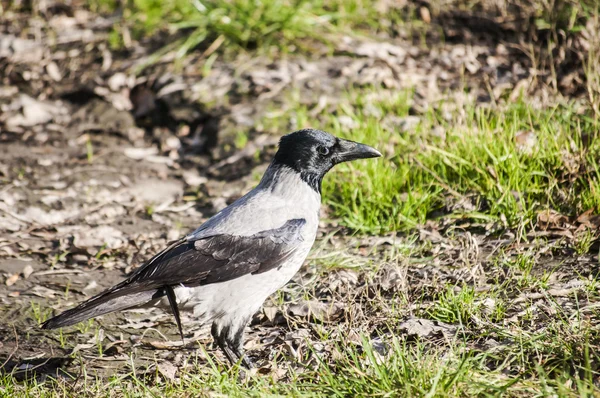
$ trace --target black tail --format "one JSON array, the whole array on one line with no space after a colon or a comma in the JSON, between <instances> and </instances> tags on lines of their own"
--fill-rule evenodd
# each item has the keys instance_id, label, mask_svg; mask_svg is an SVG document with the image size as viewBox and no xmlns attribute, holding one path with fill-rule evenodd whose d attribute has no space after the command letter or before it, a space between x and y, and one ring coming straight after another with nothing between
<instances>
[{"instance_id":1,"label":"black tail","mask_svg":"<svg viewBox=\"0 0 600 398\"><path fill-rule=\"evenodd\" d=\"M44 329L52 329L72 325L85 320L109 313L126 309L145 304L153 300L167 295L181 335L182 329L174 291L172 287L163 285L157 280L152 277L156 270L148 268L164 260L169 260L174 256L179 256L187 251L193 254L185 237L172 243L166 248L152 258L125 280L104 292L59 315L48 320L40 326Z\"/></svg>"},{"instance_id":2,"label":"black tail","mask_svg":"<svg viewBox=\"0 0 600 398\"><path fill-rule=\"evenodd\" d=\"M127 293L111 289L96 296L82 303L76 307L66 311L55 317L48 320L40 326L44 329L52 329L72 325L88 319L109 313L126 309L144 304L164 294L156 289L147 291L135 292L131 292Z\"/></svg>"}]
</instances>

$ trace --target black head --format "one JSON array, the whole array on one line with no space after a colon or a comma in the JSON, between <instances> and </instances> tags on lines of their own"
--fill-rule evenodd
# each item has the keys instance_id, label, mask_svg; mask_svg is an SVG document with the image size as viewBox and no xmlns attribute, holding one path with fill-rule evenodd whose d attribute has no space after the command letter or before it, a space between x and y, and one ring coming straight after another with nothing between
<instances>
[{"instance_id":1,"label":"black head","mask_svg":"<svg viewBox=\"0 0 600 398\"><path fill-rule=\"evenodd\" d=\"M285 165L300 173L302 178L320 193L321 182L325 174L336 164L357 159L378 157L382 154L373 148L366 145L338 138L321 130L306 129L297 131L282 137L279 144L279 149L275 155L274 164Z\"/></svg>"}]
</instances>

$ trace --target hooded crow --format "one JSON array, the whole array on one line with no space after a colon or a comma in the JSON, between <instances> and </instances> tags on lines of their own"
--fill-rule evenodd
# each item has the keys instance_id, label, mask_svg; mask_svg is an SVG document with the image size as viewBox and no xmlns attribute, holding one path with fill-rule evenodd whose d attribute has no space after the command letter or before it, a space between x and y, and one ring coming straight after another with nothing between
<instances>
[{"instance_id":1,"label":"hooded crow","mask_svg":"<svg viewBox=\"0 0 600 398\"><path fill-rule=\"evenodd\" d=\"M268 297L287 283L300 268L314 243L318 228L322 179L331 168L341 162L382 156L377 150L366 145L338 138L320 130L304 129L281 137L278 150L260 182L254 189L215 215L193 232L168 246L145 263L123 282L43 323L41 328L52 329L67 326L108 313L140 306L155 305L170 307L183 340L183 335L179 310L188 310L203 324L212 322L211 335L232 364L240 361L247 367L253 366L243 352L243 331L250 319Z\"/></svg>"}]
</instances>

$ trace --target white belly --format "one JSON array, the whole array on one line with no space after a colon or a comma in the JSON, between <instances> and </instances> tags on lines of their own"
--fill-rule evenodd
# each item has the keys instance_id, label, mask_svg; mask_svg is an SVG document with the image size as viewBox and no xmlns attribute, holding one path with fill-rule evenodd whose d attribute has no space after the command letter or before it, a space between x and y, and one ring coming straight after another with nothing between
<instances>
[{"instance_id":1,"label":"white belly","mask_svg":"<svg viewBox=\"0 0 600 398\"><path fill-rule=\"evenodd\" d=\"M279 269L275 268L261 274L248 274L232 280L196 287L175 287L175 291L180 311L191 311L194 317L201 323L206 323L223 318L240 320L250 317L257 312L268 297L283 286L292 278L302 265L310 249L310 245L304 245L307 247L301 249ZM168 305L167 301L163 299L161 305Z\"/></svg>"}]
</instances>

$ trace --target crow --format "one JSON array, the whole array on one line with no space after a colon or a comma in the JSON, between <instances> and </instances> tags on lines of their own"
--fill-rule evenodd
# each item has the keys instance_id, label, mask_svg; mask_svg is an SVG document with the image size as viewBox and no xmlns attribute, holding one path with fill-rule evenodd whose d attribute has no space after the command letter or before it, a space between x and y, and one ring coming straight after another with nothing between
<instances>
[{"instance_id":1,"label":"crow","mask_svg":"<svg viewBox=\"0 0 600 398\"><path fill-rule=\"evenodd\" d=\"M179 310L191 311L195 319L204 324L211 323L211 335L232 364L240 362L249 369L253 365L243 351L243 336L245 327L267 298L287 283L301 267L314 243L318 227L321 202L321 184L326 173L336 164L357 159L380 157L380 153L372 147L339 138L320 130L303 129L284 136L280 140L278 150L258 185L244 196L219 212L190 234L171 244L140 267L124 281L69 310L44 322L42 328L53 329L71 325L105 314L140 306L157 305L172 309L180 335L184 339Z\"/></svg>"}]
</instances>

